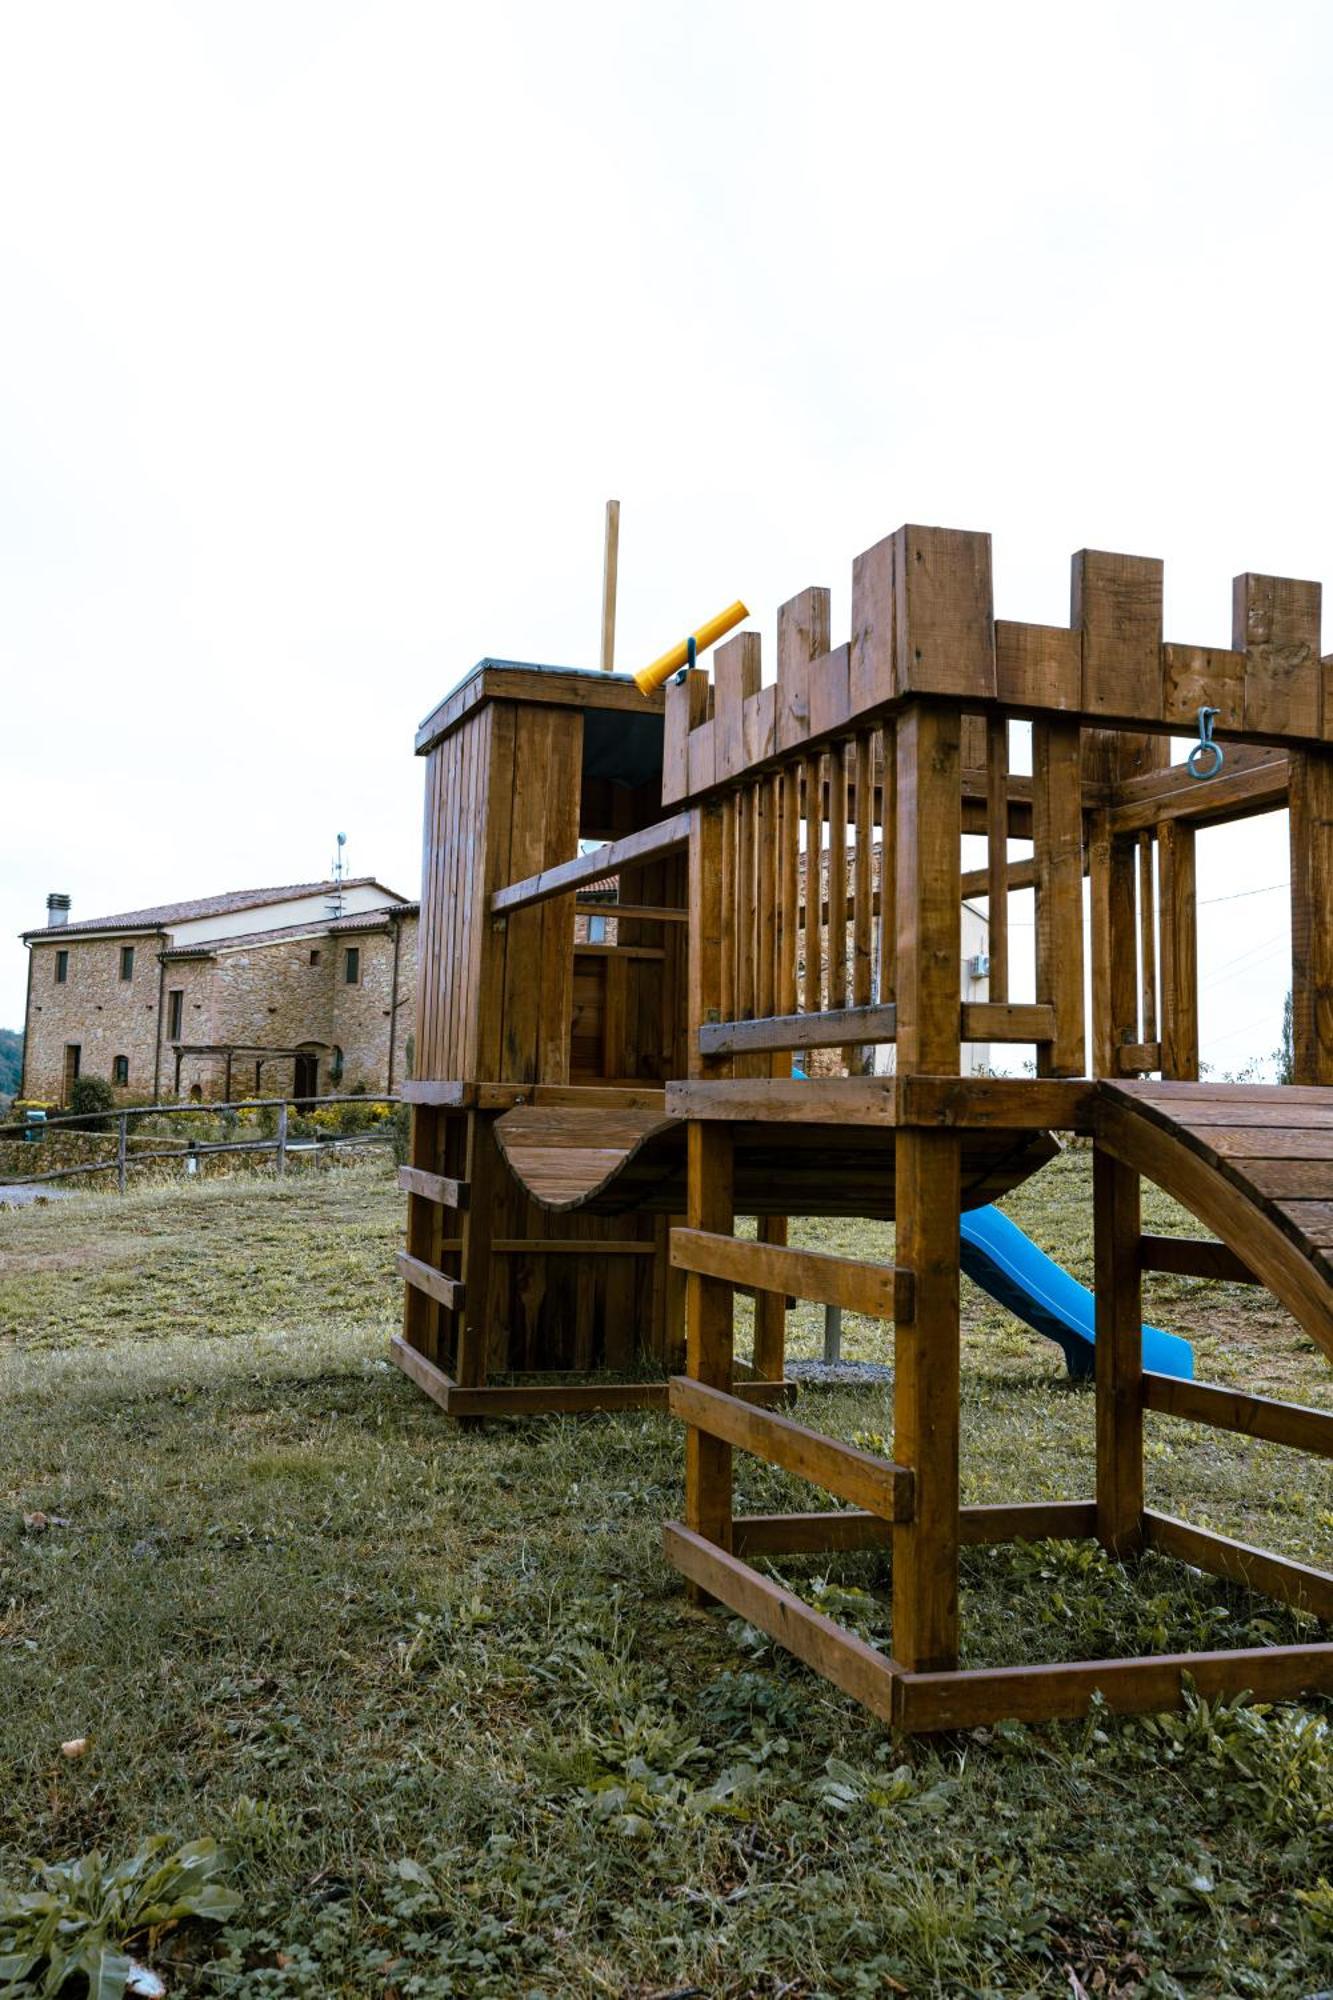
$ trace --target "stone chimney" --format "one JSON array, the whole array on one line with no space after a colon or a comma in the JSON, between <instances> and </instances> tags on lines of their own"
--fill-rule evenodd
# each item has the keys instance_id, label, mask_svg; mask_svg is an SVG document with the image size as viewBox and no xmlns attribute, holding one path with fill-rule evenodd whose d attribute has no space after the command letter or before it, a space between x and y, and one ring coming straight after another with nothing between
<instances>
[{"instance_id":1,"label":"stone chimney","mask_svg":"<svg viewBox=\"0 0 1333 2000\"><path fill-rule=\"evenodd\" d=\"M65 925L68 921L71 900L70 895L52 891L47 898L47 927L53 928Z\"/></svg>"}]
</instances>

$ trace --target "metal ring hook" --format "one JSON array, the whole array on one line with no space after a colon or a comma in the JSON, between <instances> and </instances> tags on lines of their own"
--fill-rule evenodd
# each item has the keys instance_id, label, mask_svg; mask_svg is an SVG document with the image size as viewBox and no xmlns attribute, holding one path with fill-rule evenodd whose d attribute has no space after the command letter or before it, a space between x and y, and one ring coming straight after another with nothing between
<instances>
[{"instance_id":1,"label":"metal ring hook","mask_svg":"<svg viewBox=\"0 0 1333 2000\"><path fill-rule=\"evenodd\" d=\"M1191 778L1202 781L1217 777L1224 765L1224 752L1213 736L1214 719L1222 712L1217 707L1201 706L1198 711L1199 740L1192 748L1187 759L1187 767Z\"/></svg>"}]
</instances>

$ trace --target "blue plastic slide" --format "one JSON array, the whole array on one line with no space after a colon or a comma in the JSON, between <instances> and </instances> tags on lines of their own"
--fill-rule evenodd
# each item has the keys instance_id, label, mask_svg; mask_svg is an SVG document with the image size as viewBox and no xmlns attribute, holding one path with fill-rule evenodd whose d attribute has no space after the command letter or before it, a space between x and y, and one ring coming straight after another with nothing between
<instances>
[{"instance_id":1,"label":"blue plastic slide","mask_svg":"<svg viewBox=\"0 0 1333 2000\"><path fill-rule=\"evenodd\" d=\"M962 1269L970 1279L1009 1312L1062 1347L1070 1377L1087 1378L1094 1374L1094 1297L997 1208L988 1206L963 1214L960 1225ZM1145 1371L1186 1379L1193 1378L1193 1354L1190 1342L1146 1324L1142 1330L1142 1358Z\"/></svg>"}]
</instances>

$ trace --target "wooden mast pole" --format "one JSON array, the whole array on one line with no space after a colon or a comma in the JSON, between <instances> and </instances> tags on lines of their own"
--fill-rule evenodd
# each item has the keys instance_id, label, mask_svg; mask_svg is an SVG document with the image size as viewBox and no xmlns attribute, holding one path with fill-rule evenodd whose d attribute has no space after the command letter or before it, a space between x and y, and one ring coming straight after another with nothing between
<instances>
[{"instance_id":1,"label":"wooden mast pole","mask_svg":"<svg viewBox=\"0 0 1333 2000\"><path fill-rule=\"evenodd\" d=\"M605 543L602 609L601 670L608 673L614 671L614 663L620 502L615 499L609 499L606 506Z\"/></svg>"}]
</instances>

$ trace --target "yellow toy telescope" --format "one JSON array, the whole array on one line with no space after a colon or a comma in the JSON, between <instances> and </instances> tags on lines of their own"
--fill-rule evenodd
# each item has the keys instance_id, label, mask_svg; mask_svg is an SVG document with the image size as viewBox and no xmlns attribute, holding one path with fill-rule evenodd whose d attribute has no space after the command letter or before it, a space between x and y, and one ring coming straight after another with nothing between
<instances>
[{"instance_id":1,"label":"yellow toy telescope","mask_svg":"<svg viewBox=\"0 0 1333 2000\"><path fill-rule=\"evenodd\" d=\"M727 609L714 617L647 667L635 673L633 677L641 693L646 696L651 694L689 661L692 646L696 655L724 636L749 616L747 607L738 599Z\"/></svg>"}]
</instances>

